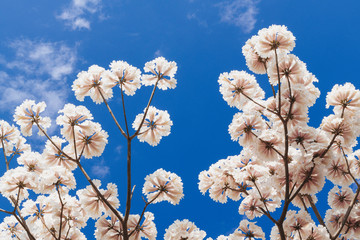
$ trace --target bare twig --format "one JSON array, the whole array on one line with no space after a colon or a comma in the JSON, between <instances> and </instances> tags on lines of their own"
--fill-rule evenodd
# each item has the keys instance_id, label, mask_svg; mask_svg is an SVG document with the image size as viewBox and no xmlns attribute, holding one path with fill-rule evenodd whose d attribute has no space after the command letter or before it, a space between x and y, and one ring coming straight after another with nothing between
<instances>
[{"instance_id":1,"label":"bare twig","mask_svg":"<svg viewBox=\"0 0 360 240\"><path fill-rule=\"evenodd\" d=\"M107 106L108 110L112 117L114 121L121 133L125 138L127 138L126 134L121 127L112 111L104 96L103 97L103 93L98 89L100 88L97 88L106 106Z\"/></svg>"}]
</instances>

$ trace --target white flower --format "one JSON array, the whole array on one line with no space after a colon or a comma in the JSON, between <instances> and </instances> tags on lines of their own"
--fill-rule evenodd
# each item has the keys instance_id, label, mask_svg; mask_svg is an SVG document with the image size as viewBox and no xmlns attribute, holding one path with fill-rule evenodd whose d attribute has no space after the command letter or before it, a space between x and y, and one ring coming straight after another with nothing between
<instances>
[{"instance_id":1,"label":"white flower","mask_svg":"<svg viewBox=\"0 0 360 240\"><path fill-rule=\"evenodd\" d=\"M142 224L139 223L140 217L139 215L130 215L128 225L129 230L128 231L130 234L132 231L136 231L130 236L130 240L139 240L143 237L148 239L151 240L156 240L157 232L157 230L154 221L154 215L150 212L145 212L144 215L145 218ZM138 222L139 224L137 228L137 226Z\"/></svg>"},{"instance_id":2,"label":"white flower","mask_svg":"<svg viewBox=\"0 0 360 240\"><path fill-rule=\"evenodd\" d=\"M259 226L255 225L256 222L250 222L246 219L241 221L239 226L232 236L236 238L240 238L244 237L244 239L257 239L261 238L261 239L265 240L265 234Z\"/></svg>"},{"instance_id":3,"label":"white flower","mask_svg":"<svg viewBox=\"0 0 360 240\"><path fill-rule=\"evenodd\" d=\"M87 127L80 129L75 133L76 145L78 156L82 151L84 157L89 159L89 158L101 156L104 150L106 145L108 142L107 137L108 139L108 133L101 129L101 128L100 124L89 121L85 121L83 125L87 126Z\"/></svg>"},{"instance_id":4,"label":"white flower","mask_svg":"<svg viewBox=\"0 0 360 240\"><path fill-rule=\"evenodd\" d=\"M19 125L21 129L21 133L25 136L31 136L32 134L32 126L36 123L38 123L44 130L50 127L51 122L50 118L46 117L40 117L39 114L45 110L46 106L45 102L41 102L37 104L32 100L25 100L22 104L15 109L14 120ZM39 135L43 135L41 131L39 131Z\"/></svg>"},{"instance_id":5,"label":"white flower","mask_svg":"<svg viewBox=\"0 0 360 240\"><path fill-rule=\"evenodd\" d=\"M84 189L78 190L77 193L80 202L83 208L88 216L95 219L100 217L104 212L106 216L109 211L109 208L101 199L97 194L91 184ZM118 194L117 185L109 183L107 186L107 190L101 189L100 190L101 182L102 181L94 179L93 182L100 192L104 197L111 205L113 208L117 209L120 205L118 198Z\"/></svg>"},{"instance_id":6,"label":"white flower","mask_svg":"<svg viewBox=\"0 0 360 240\"><path fill-rule=\"evenodd\" d=\"M63 127L61 130L61 134L70 142L74 141L73 140L73 133L72 128L73 126L75 130L82 129L88 127L87 125L83 125L83 123L87 120L92 120L93 118L92 114L90 112L86 107L82 106L76 106L72 104L66 104L63 109L59 111L59 113L63 113L63 115L59 115L56 120L57 124Z\"/></svg>"},{"instance_id":7,"label":"white flower","mask_svg":"<svg viewBox=\"0 0 360 240\"><path fill-rule=\"evenodd\" d=\"M73 147L69 145L64 148L62 148L62 144L66 142L66 140L55 136L52 137L52 143L49 139L46 143L45 148L42 154L44 160L44 164L48 167L57 166L61 166L69 170L74 170L77 166L76 162L71 159L70 160L67 156L71 157L72 153L68 149Z\"/></svg>"},{"instance_id":8,"label":"white flower","mask_svg":"<svg viewBox=\"0 0 360 240\"><path fill-rule=\"evenodd\" d=\"M255 47L256 52L262 57L265 58L270 57L274 55L273 50L275 50L279 53L287 53L293 50L295 43L295 38L291 32L287 30L287 26L273 25L268 28L266 28L259 30L258 35L259 37Z\"/></svg>"},{"instance_id":9,"label":"white flower","mask_svg":"<svg viewBox=\"0 0 360 240\"><path fill-rule=\"evenodd\" d=\"M163 201L167 201L174 205L178 204L181 199L184 196L183 191L183 184L181 178L174 173L168 172L162 169L159 169L152 174L148 175L145 179L145 183L142 191L146 196L149 202L155 203Z\"/></svg>"},{"instance_id":10,"label":"white flower","mask_svg":"<svg viewBox=\"0 0 360 240\"><path fill-rule=\"evenodd\" d=\"M326 108L329 108L329 106L335 106L334 111L336 115L341 115L343 107L345 111L345 113L348 113L352 115L357 111L359 111L360 107L360 91L356 89L355 88L353 84L349 83L345 83L344 85L338 85L337 83L327 95L326 98L327 105L326 103Z\"/></svg>"},{"instance_id":11,"label":"white flower","mask_svg":"<svg viewBox=\"0 0 360 240\"><path fill-rule=\"evenodd\" d=\"M240 110L246 107L246 105L250 102L249 98L255 100L264 99L264 91L260 87L256 81L255 77L249 74L244 71L238 71L234 70L229 73L224 73L220 74L218 81L220 88L220 92L223 96L223 99L232 107L236 107Z\"/></svg>"},{"instance_id":12,"label":"white flower","mask_svg":"<svg viewBox=\"0 0 360 240\"><path fill-rule=\"evenodd\" d=\"M202 240L206 237L206 232L199 229L199 227L198 229L194 223L186 219L181 221L177 220L171 225L170 225L168 229L166 229L166 232L164 236L164 240L177 240L181 239L196 240Z\"/></svg>"},{"instance_id":13,"label":"white flower","mask_svg":"<svg viewBox=\"0 0 360 240\"><path fill-rule=\"evenodd\" d=\"M146 62L144 69L145 72L149 72L152 74L146 74L142 76L142 82L145 86L149 86L154 85L158 82L157 87L160 89L165 90L169 88L173 90L176 86L177 82L174 76L177 70L177 67L176 62L172 61L168 61L163 57L159 57L147 63Z\"/></svg>"},{"instance_id":14,"label":"white flower","mask_svg":"<svg viewBox=\"0 0 360 240\"><path fill-rule=\"evenodd\" d=\"M141 86L140 80L141 72L138 68L134 67L126 62L122 61L113 61L110 65L111 71L107 71L104 73L102 81L103 81L104 87L105 90L110 89L117 85L124 91L126 95L130 95L130 96L134 95L136 90L140 88Z\"/></svg>"},{"instance_id":15,"label":"white flower","mask_svg":"<svg viewBox=\"0 0 360 240\"><path fill-rule=\"evenodd\" d=\"M102 97L101 93L105 99L111 98L113 94L111 89L107 88L105 92L105 90L103 81L100 80L102 76L105 71L105 69L97 65L93 65L89 67L88 71L83 71L78 74L77 77L72 86L72 89L75 93L76 98L80 101L84 101L84 97L90 96L93 101L98 104L104 101Z\"/></svg>"},{"instance_id":16,"label":"white flower","mask_svg":"<svg viewBox=\"0 0 360 240\"><path fill-rule=\"evenodd\" d=\"M145 142L149 143L152 147L158 145L163 136L168 136L170 133L171 127L173 124L167 111L159 110L152 106L150 106L147 113L145 120L139 132L138 136L139 142ZM135 119L132 125L135 130L139 128L142 120L145 114L138 114Z\"/></svg>"}]
</instances>

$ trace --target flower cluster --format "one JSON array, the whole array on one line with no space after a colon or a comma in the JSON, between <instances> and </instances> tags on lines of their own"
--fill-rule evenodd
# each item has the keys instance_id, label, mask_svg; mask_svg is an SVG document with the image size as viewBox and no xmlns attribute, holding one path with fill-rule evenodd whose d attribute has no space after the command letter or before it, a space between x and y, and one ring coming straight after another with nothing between
<instances>
[{"instance_id":1,"label":"flower cluster","mask_svg":"<svg viewBox=\"0 0 360 240\"><path fill-rule=\"evenodd\" d=\"M208 191L212 200L224 203L229 199L240 202L239 213L251 219L265 215L275 223L271 233L271 239L347 239L360 239L359 220L360 205L356 204L359 198L360 188L359 182L360 172L359 151L354 151L360 132L360 92L350 83L335 86L326 97L327 107L334 106L333 114L324 117L318 129L308 125L308 109L314 104L320 93L314 85L318 80L308 71L305 63L291 53L295 45L295 36L284 26L273 25L260 31L248 41L242 49L249 69L256 74L266 74L273 94L266 99L264 92L253 75L237 70L220 74L219 78L220 92L229 106L237 108L241 111L235 114L229 128L231 139L238 142L243 149L239 155L229 157L211 165L209 169L199 174L199 189L204 194ZM265 239L263 232L251 222L244 220L239 229L229 236L221 236L217 239ZM334 183L334 188L329 192L328 199L329 208L323 220L316 209L317 194L323 189L326 179ZM307 212L311 207L316 214L318 225ZM272 214L277 208L282 214L279 219L275 219ZM298 207L298 211L290 210Z\"/></svg>"},{"instance_id":2,"label":"flower cluster","mask_svg":"<svg viewBox=\"0 0 360 240\"><path fill-rule=\"evenodd\" d=\"M81 232L91 217L95 222L95 239L125 239L138 240L143 239L156 240L157 231L154 221L154 214L146 210L149 205L163 201L168 201L176 206L184 195L181 178L175 174L160 169L146 177L143 192L147 200L141 215L130 213L130 203L134 189L129 180L127 187L127 201L123 213L119 210L120 204L117 184L108 183L106 188L101 187L100 180L92 179L82 165L82 160L102 156L108 141L109 136L99 123L93 121L94 117L86 107L67 104L59 112L56 123L59 127L59 135L50 136L47 130L50 126L50 118L42 116L47 105L43 102L37 103L32 100L26 100L15 110L14 121L20 126L20 130L6 121L0 120L0 147L3 151L7 170L0 180L0 194L8 199L13 208L9 211L0 208L0 212L10 214L0 225L0 239L48 239L85 240L86 236ZM149 73L142 76L140 70L123 61L112 61L108 70L96 65L90 66L88 70L79 73L72 87L78 100L83 101L87 95L96 103L104 102L114 120L128 144L136 137L142 142L146 141L152 146L158 145L162 137L170 135L170 129L173 124L167 111L161 111L150 105L156 89L175 88L176 84L174 77L177 67L175 62L169 62L161 57L145 64L144 70ZM124 95L132 96L142 86L155 85L144 113L136 116L133 126L135 133L130 136L125 109ZM114 94L113 89L116 85L120 88L126 127L126 133L121 127L107 102ZM31 150L23 136L32 136L33 125L39 129L39 133L47 138L42 153ZM74 171L77 167L90 184L84 188L78 190ZM131 161L130 152L128 152L127 167ZM131 179L131 169L128 167L128 180ZM18 166L14 168L13 159L17 160ZM71 195L72 190L77 190L75 196Z\"/></svg>"}]
</instances>

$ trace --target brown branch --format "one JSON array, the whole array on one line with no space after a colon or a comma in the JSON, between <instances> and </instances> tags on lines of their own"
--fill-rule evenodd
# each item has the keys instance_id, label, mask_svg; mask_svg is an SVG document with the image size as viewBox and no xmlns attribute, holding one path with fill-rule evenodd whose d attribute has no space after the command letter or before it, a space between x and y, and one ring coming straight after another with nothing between
<instances>
[{"instance_id":1,"label":"brown branch","mask_svg":"<svg viewBox=\"0 0 360 240\"><path fill-rule=\"evenodd\" d=\"M312 195L307 194L304 196L306 196L314 212L316 217L320 224L324 226L329 234L331 239L331 233L323 220L323 219L320 214L311 196Z\"/></svg>"},{"instance_id":2,"label":"brown branch","mask_svg":"<svg viewBox=\"0 0 360 240\"><path fill-rule=\"evenodd\" d=\"M266 62L263 62L266 73L267 77L268 75L269 83L270 81L270 76L269 76L267 67ZM274 98L276 98L276 93L273 85L270 83L271 86Z\"/></svg>"},{"instance_id":3,"label":"brown branch","mask_svg":"<svg viewBox=\"0 0 360 240\"><path fill-rule=\"evenodd\" d=\"M138 221L136 226L135 227L130 233L128 236L130 237L136 230L140 225L140 223L143 217L147 207L154 201L155 201L158 196L162 193L160 190L159 192L152 200L148 202L144 200L145 201L145 205Z\"/></svg>"},{"instance_id":4,"label":"brown branch","mask_svg":"<svg viewBox=\"0 0 360 240\"><path fill-rule=\"evenodd\" d=\"M125 138L127 138L126 134L121 127L112 111L110 107L102 93L99 89L100 88L97 88L105 104L108 109L108 110L112 117L114 121L121 133Z\"/></svg>"},{"instance_id":5,"label":"brown branch","mask_svg":"<svg viewBox=\"0 0 360 240\"><path fill-rule=\"evenodd\" d=\"M3 152L6 165L6 169L9 170L9 161L8 163L5 151L4 141L2 138L1 141Z\"/></svg>"},{"instance_id":6,"label":"brown branch","mask_svg":"<svg viewBox=\"0 0 360 240\"><path fill-rule=\"evenodd\" d=\"M61 197L59 189L59 185L57 184L56 183L56 188L58 195L61 205L60 219L59 234L58 240L61 240L62 226L63 216L64 204Z\"/></svg>"},{"instance_id":7,"label":"brown branch","mask_svg":"<svg viewBox=\"0 0 360 240\"><path fill-rule=\"evenodd\" d=\"M332 236L331 240L335 240L340 234L341 231L345 225L346 221L350 214L352 209L357 201L358 196L360 192L360 187L358 187L355 195L354 198L348 208L343 218L343 220L340 227L333 237Z\"/></svg>"},{"instance_id":8,"label":"brown branch","mask_svg":"<svg viewBox=\"0 0 360 240\"><path fill-rule=\"evenodd\" d=\"M261 104L257 102L250 97L242 91L240 91L242 95L243 95L251 101L257 105L272 113L276 115L277 115L279 114L274 111L270 109L269 109Z\"/></svg>"},{"instance_id":9,"label":"brown branch","mask_svg":"<svg viewBox=\"0 0 360 240\"><path fill-rule=\"evenodd\" d=\"M129 138L129 132L127 118L125 107L124 96L122 85L123 84L120 84L121 90L122 103L123 109L124 118L125 122L126 130L127 135L126 138Z\"/></svg>"},{"instance_id":10,"label":"brown branch","mask_svg":"<svg viewBox=\"0 0 360 240\"><path fill-rule=\"evenodd\" d=\"M109 203L105 197L101 194L99 190L93 182L91 178L89 176L85 170L82 166L80 162L81 161L77 161L77 164L79 168L87 180L93 188L97 195L110 209L120 221L122 223L123 223L123 219L116 209Z\"/></svg>"},{"instance_id":11,"label":"brown branch","mask_svg":"<svg viewBox=\"0 0 360 240\"><path fill-rule=\"evenodd\" d=\"M34 118L33 117L34 121L39 129L47 138L53 145L58 151L66 157L68 158L68 160L76 162L76 160L71 157L59 148L50 137L43 128L39 125L38 121Z\"/></svg>"},{"instance_id":12,"label":"brown branch","mask_svg":"<svg viewBox=\"0 0 360 240\"><path fill-rule=\"evenodd\" d=\"M155 84L149 100L146 108L141 122L138 128L134 134L130 137L131 140L138 135L139 132L144 122L149 108L152 101L153 97L155 93L156 88L159 81L162 77L163 76L158 75L158 78Z\"/></svg>"}]
</instances>

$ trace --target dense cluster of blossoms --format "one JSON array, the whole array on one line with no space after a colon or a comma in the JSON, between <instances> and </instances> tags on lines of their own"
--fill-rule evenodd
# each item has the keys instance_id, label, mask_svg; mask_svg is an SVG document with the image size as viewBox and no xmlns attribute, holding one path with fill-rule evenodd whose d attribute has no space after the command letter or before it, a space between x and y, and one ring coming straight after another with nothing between
<instances>
[{"instance_id":1,"label":"dense cluster of blossoms","mask_svg":"<svg viewBox=\"0 0 360 240\"><path fill-rule=\"evenodd\" d=\"M20 129L0 119L0 146L3 150L7 170L0 180L0 194L9 200L12 206L10 210L0 209L4 213L9 214L0 225L0 239L32 239L81 240L86 238L82 231L90 218L95 220L95 239L110 240L139 240L144 238L154 240L158 237L153 213L146 211L149 205L166 200L175 206L184 197L182 179L173 173L160 169L146 177L142 193L147 200L141 215L130 213L130 203L134 189L131 183L131 171L128 167L127 199L123 213L119 210L120 204L117 185L109 182L106 187L101 187L101 181L90 177L81 164L83 160L102 156L108 141L109 136L99 123L93 121L94 117L86 107L67 104L59 112L56 123L60 128L60 136L49 136L50 118L42 116L46 106L45 102L36 103L32 100L25 100L15 111L14 120L20 127ZM168 61L162 56L145 64L144 70L147 74L142 75L140 70L123 61L112 61L108 70L96 65L90 66L88 70L79 73L72 87L77 99L82 101L88 96L96 103L104 102L121 133L126 140L129 147L132 141L136 136L141 142L146 142L153 146L158 145L163 137L169 135L173 124L167 111L159 110L150 105L156 89L172 89L176 87L175 74L177 70L177 63ZM136 116L133 126L135 133L130 136L125 110L124 95L132 96L142 85L154 87L148 103L143 113ZM112 112L107 100L113 96L115 86L119 86L124 110L125 132ZM31 136L34 125L39 129L39 133L47 138L42 152L32 151L23 136ZM78 168L90 184L82 189L77 189L75 177L73 171ZM188 231L192 237L197 231L186 230L186 228L170 226L169 231ZM131 148L128 148L127 166L131 165ZM13 159L17 159L18 166L14 168ZM71 195L70 190L77 190L75 196ZM169 237L167 232L166 239L177 239Z\"/></svg>"},{"instance_id":2,"label":"dense cluster of blossoms","mask_svg":"<svg viewBox=\"0 0 360 240\"><path fill-rule=\"evenodd\" d=\"M227 103L232 107L236 107L240 112L235 114L229 128L231 139L238 142L242 148L241 154L223 159L211 165L209 169L199 174L199 189L204 195L208 190L210 198L224 204L229 198L235 201L240 201L239 213L250 220L265 215L274 223L269 239L360 239L360 209L359 200L360 185L358 181L360 177L360 150L354 151L360 132L360 92L350 83L335 85L326 98L327 108L333 106L333 113L323 118L322 122L318 128L309 126L308 110L314 103L321 93L314 85L318 80L307 70L306 65L296 56L290 53L295 45L295 36L284 26L273 25L259 31L257 35L248 40L242 50L248 67L254 74L266 74L272 90L272 96L266 98L254 75L241 71L234 70L228 73L222 73L219 78L220 92ZM265 239L265 235L254 223L244 220L238 229L230 236L219 236L218 239ZM327 178L335 185L328 195L329 210L322 217L316 207L317 195L323 188ZM315 222L308 213L312 210L316 217ZM273 211L280 212L279 218L275 219Z\"/></svg>"}]
</instances>

